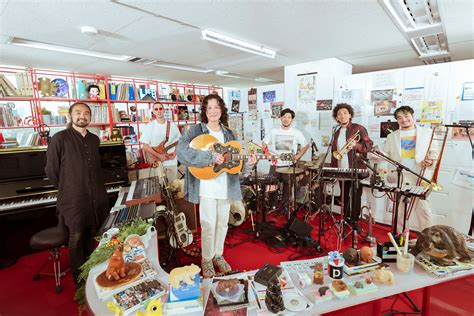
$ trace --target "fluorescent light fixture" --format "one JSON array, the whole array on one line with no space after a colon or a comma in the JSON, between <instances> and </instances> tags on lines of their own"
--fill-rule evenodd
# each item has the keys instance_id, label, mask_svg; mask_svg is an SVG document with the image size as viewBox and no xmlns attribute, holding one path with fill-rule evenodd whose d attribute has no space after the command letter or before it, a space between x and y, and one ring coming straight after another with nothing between
<instances>
[{"instance_id":1,"label":"fluorescent light fixture","mask_svg":"<svg viewBox=\"0 0 474 316\"><path fill-rule=\"evenodd\" d=\"M241 77L237 75L229 74L229 72L227 71L222 71L218 70L214 73L216 73L216 75L225 77L241 79L243 77Z\"/></svg>"},{"instance_id":2,"label":"fluorescent light fixture","mask_svg":"<svg viewBox=\"0 0 474 316\"><path fill-rule=\"evenodd\" d=\"M213 71L212 69L208 69L191 66L178 64L169 63L156 61L150 61L142 64L146 65L150 65L154 66L159 67L174 69L188 71L203 73L208 73Z\"/></svg>"},{"instance_id":3,"label":"fluorescent light fixture","mask_svg":"<svg viewBox=\"0 0 474 316\"><path fill-rule=\"evenodd\" d=\"M229 47L255 54L270 58L274 58L276 54L276 51L260 46L246 42L242 40L228 36L212 31L205 29L201 31L202 37L205 40Z\"/></svg>"},{"instance_id":4,"label":"fluorescent light fixture","mask_svg":"<svg viewBox=\"0 0 474 316\"><path fill-rule=\"evenodd\" d=\"M255 79L255 81L260 82L274 82L275 80L267 78L259 77Z\"/></svg>"},{"instance_id":5,"label":"fluorescent light fixture","mask_svg":"<svg viewBox=\"0 0 474 316\"><path fill-rule=\"evenodd\" d=\"M108 59L120 61L124 61L130 58L132 56L122 55L117 55L80 49L62 46L33 41L28 40L14 37L8 43L12 45L40 49L73 54Z\"/></svg>"}]
</instances>

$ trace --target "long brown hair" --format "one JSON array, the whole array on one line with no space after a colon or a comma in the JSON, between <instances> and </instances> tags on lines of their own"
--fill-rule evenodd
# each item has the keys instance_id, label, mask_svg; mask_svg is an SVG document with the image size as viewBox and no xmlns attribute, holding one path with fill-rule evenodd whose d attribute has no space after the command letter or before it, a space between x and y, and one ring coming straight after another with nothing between
<instances>
[{"instance_id":1,"label":"long brown hair","mask_svg":"<svg viewBox=\"0 0 474 316\"><path fill-rule=\"evenodd\" d=\"M209 94L203 99L201 107L201 122L208 124L208 119L206 114L207 108L209 101L213 99L217 100L219 106L221 110L221 114L220 121L224 126L228 127L228 115L226 106L223 100L219 95L215 94Z\"/></svg>"}]
</instances>

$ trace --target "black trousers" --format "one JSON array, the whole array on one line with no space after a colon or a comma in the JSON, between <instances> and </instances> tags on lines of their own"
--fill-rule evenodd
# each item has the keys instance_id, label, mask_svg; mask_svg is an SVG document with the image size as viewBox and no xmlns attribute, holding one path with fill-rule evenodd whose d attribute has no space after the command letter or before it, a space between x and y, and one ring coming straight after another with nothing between
<instances>
[{"instance_id":1,"label":"black trousers","mask_svg":"<svg viewBox=\"0 0 474 316\"><path fill-rule=\"evenodd\" d=\"M68 242L69 252L70 266L74 282L75 282L76 286L79 284L78 278L80 274L80 268L85 262L96 247L95 242L95 237L97 233L97 228L92 226L88 226L84 228L79 230L74 230L69 232L69 244Z\"/></svg>"},{"instance_id":2,"label":"black trousers","mask_svg":"<svg viewBox=\"0 0 474 316\"><path fill-rule=\"evenodd\" d=\"M350 222L358 220L360 216L361 202L362 190L362 186L359 182L357 185L355 181L341 181L341 188L344 187L344 194L343 198L344 204L344 218ZM352 192L352 185L357 186Z\"/></svg>"}]
</instances>

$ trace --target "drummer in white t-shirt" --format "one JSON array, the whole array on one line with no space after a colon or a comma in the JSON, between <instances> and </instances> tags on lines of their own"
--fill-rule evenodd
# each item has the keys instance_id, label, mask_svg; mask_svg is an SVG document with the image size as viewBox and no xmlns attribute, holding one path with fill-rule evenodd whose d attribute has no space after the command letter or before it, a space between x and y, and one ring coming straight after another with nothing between
<instances>
[{"instance_id":1,"label":"drummer in white t-shirt","mask_svg":"<svg viewBox=\"0 0 474 316\"><path fill-rule=\"evenodd\" d=\"M295 154L294 157L294 161L298 161L306 152L309 147L309 144L302 133L291 125L295 117L295 112L288 108L281 111L281 127L272 129L268 134L266 134L263 140L263 149L268 149L271 153L280 155L287 153ZM289 177L276 172L276 168L291 166L292 161L286 161L278 160L277 165L275 166L271 166L269 173L276 175L283 181L282 200L281 208L283 212L286 212L288 208L289 196L290 191L289 190L288 183ZM271 199L276 201L276 197Z\"/></svg>"}]
</instances>

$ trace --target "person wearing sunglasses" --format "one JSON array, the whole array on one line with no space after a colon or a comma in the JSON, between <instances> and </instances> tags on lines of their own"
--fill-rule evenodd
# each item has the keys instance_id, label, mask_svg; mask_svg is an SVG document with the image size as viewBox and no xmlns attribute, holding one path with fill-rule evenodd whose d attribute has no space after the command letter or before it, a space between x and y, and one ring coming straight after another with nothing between
<instances>
[{"instance_id":1,"label":"person wearing sunglasses","mask_svg":"<svg viewBox=\"0 0 474 316\"><path fill-rule=\"evenodd\" d=\"M172 181L177 178L177 171L176 146L177 142L181 136L181 134L176 124L165 119L165 109L162 103L157 102L152 105L152 112L153 116L151 121L145 126L141 134L140 141L142 144L144 152L148 162L156 164L157 163L162 163L165 169L168 180ZM146 176L156 176L150 170Z\"/></svg>"}]
</instances>

